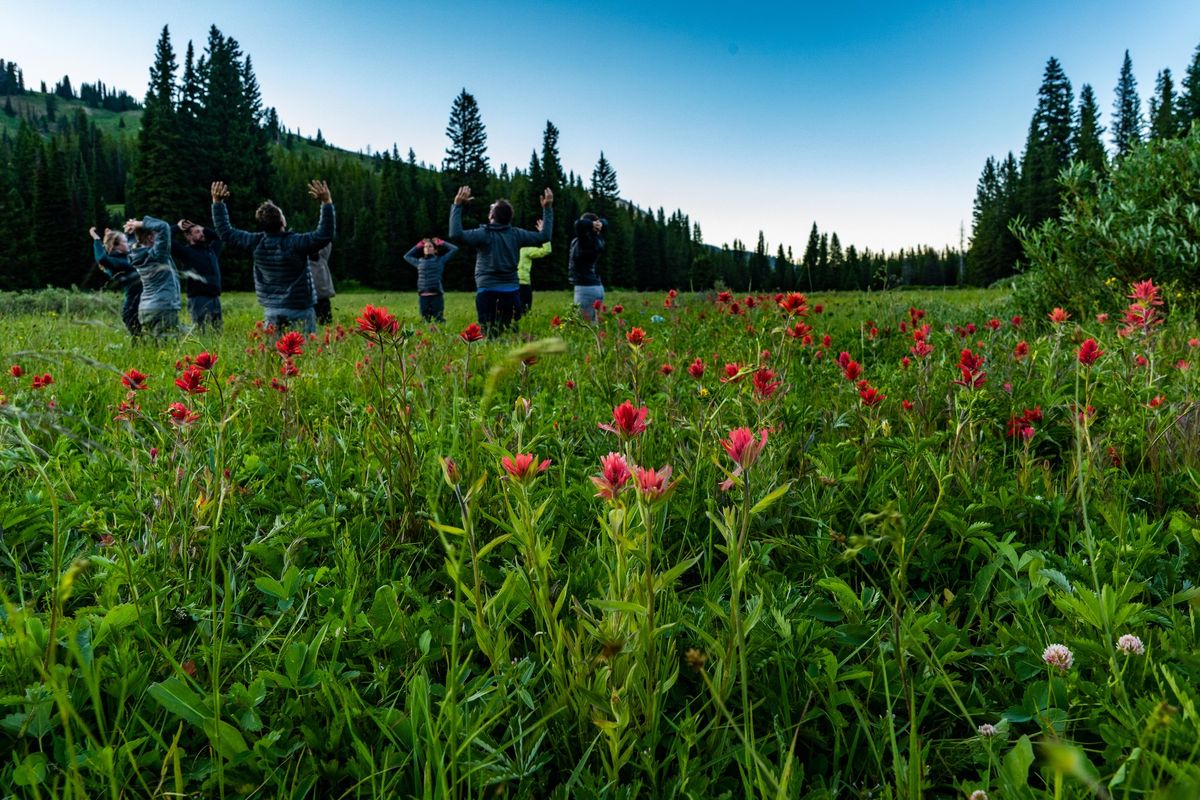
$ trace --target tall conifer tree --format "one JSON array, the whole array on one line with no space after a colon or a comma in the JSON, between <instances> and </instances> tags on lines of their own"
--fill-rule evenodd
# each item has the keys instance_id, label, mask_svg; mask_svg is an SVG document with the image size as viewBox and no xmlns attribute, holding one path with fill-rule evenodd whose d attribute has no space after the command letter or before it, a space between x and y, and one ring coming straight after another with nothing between
<instances>
[{"instance_id":1,"label":"tall conifer tree","mask_svg":"<svg viewBox=\"0 0 1200 800\"><path fill-rule=\"evenodd\" d=\"M1175 138L1179 132L1179 125L1177 117L1178 106L1171 70L1167 68L1160 71L1156 77L1155 94L1150 100L1149 111L1150 139L1164 139Z\"/></svg>"},{"instance_id":2,"label":"tall conifer tree","mask_svg":"<svg viewBox=\"0 0 1200 800\"><path fill-rule=\"evenodd\" d=\"M486 147L487 136L478 105L474 97L464 88L454 101L445 133L450 140L443 165L446 191L452 194L459 185L470 185L480 192L486 186L489 168Z\"/></svg>"},{"instance_id":3,"label":"tall conifer tree","mask_svg":"<svg viewBox=\"0 0 1200 800\"><path fill-rule=\"evenodd\" d=\"M1084 84L1081 90L1078 109L1076 113L1072 144L1072 159L1088 165L1099 173L1103 173L1107 166L1107 155L1101 139L1104 129L1100 123L1098 105L1091 84Z\"/></svg>"},{"instance_id":4,"label":"tall conifer tree","mask_svg":"<svg viewBox=\"0 0 1200 800\"><path fill-rule=\"evenodd\" d=\"M1193 122L1200 120L1200 46L1197 46L1181 84L1182 88L1179 99L1178 115L1181 128L1184 135L1188 133Z\"/></svg>"},{"instance_id":5,"label":"tall conifer tree","mask_svg":"<svg viewBox=\"0 0 1200 800\"><path fill-rule=\"evenodd\" d=\"M1137 90L1136 79L1133 74L1132 61L1128 50L1126 49L1118 83L1115 90L1114 112L1112 134L1117 158L1122 157L1141 141L1143 123L1140 99Z\"/></svg>"}]
</instances>

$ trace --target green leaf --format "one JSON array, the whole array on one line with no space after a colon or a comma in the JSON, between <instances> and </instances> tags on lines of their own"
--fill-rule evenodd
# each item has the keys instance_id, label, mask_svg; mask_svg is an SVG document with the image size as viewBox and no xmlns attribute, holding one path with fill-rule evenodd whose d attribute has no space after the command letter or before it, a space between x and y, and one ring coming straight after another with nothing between
<instances>
[{"instance_id":1,"label":"green leaf","mask_svg":"<svg viewBox=\"0 0 1200 800\"><path fill-rule=\"evenodd\" d=\"M248 747L240 732L226 721L210 718L203 721L202 726L217 752L227 759L231 759L247 751Z\"/></svg>"},{"instance_id":2,"label":"green leaf","mask_svg":"<svg viewBox=\"0 0 1200 800\"><path fill-rule=\"evenodd\" d=\"M609 611L635 614L641 616L645 616L647 612L645 606L632 602L626 601L595 599L589 599L589 604L594 606L603 611Z\"/></svg>"},{"instance_id":3,"label":"green leaf","mask_svg":"<svg viewBox=\"0 0 1200 800\"><path fill-rule=\"evenodd\" d=\"M1032 746L1028 736L1023 735L1005 757L999 774L1000 782L1004 792L1003 796L1007 798L1027 795L1028 772L1034 761L1034 756Z\"/></svg>"},{"instance_id":4,"label":"green leaf","mask_svg":"<svg viewBox=\"0 0 1200 800\"><path fill-rule=\"evenodd\" d=\"M41 785L46 776L46 767L47 759L45 755L39 752L28 754L20 765L14 769L12 775L16 785L25 787Z\"/></svg>"},{"instance_id":5,"label":"green leaf","mask_svg":"<svg viewBox=\"0 0 1200 800\"><path fill-rule=\"evenodd\" d=\"M98 647L111 633L124 629L138 620L138 612L136 606L130 603L124 603L112 607L105 615L101 621L94 643L94 647Z\"/></svg>"},{"instance_id":6,"label":"green leaf","mask_svg":"<svg viewBox=\"0 0 1200 800\"><path fill-rule=\"evenodd\" d=\"M288 594L283 585L277 579L267 576L263 576L255 579L254 584L261 591L275 598L280 600L288 598Z\"/></svg>"},{"instance_id":7,"label":"green leaf","mask_svg":"<svg viewBox=\"0 0 1200 800\"><path fill-rule=\"evenodd\" d=\"M789 482L777 488L757 502L750 510L751 515L755 515L767 509L789 491L791 487L791 483Z\"/></svg>"},{"instance_id":8,"label":"green leaf","mask_svg":"<svg viewBox=\"0 0 1200 800\"><path fill-rule=\"evenodd\" d=\"M174 714L195 725L201 725L205 719L211 716L205 708L202 699L177 677L171 677L163 681L152 685L148 689L149 694L167 711Z\"/></svg>"}]
</instances>

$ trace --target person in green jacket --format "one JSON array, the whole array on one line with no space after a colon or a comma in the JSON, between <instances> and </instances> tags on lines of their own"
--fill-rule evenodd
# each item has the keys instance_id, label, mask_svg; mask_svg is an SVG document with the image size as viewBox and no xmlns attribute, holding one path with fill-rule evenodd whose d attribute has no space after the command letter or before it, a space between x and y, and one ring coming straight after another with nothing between
<instances>
[{"instance_id":1,"label":"person in green jacket","mask_svg":"<svg viewBox=\"0 0 1200 800\"><path fill-rule=\"evenodd\" d=\"M543 258L551 253L552 242L548 241L537 247L524 247L519 250L519 260L517 266L522 314L528 313L532 306L532 297L531 272L533 260ZM540 219L535 222L535 228L539 233L543 230L543 221Z\"/></svg>"}]
</instances>

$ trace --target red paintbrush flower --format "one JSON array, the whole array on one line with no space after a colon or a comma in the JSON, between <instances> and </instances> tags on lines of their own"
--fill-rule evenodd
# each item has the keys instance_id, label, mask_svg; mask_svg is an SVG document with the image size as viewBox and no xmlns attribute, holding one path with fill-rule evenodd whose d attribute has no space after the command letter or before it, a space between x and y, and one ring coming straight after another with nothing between
<instances>
[{"instance_id":1,"label":"red paintbrush flower","mask_svg":"<svg viewBox=\"0 0 1200 800\"><path fill-rule=\"evenodd\" d=\"M303 334L298 331L288 331L276 341L275 347L278 353L285 358L293 358L303 354L303 346L305 342L305 338Z\"/></svg>"},{"instance_id":2,"label":"red paintbrush flower","mask_svg":"<svg viewBox=\"0 0 1200 800\"><path fill-rule=\"evenodd\" d=\"M132 367L122 375L122 384L131 390L144 390L148 388L145 384L147 376Z\"/></svg>"},{"instance_id":3,"label":"red paintbrush flower","mask_svg":"<svg viewBox=\"0 0 1200 800\"><path fill-rule=\"evenodd\" d=\"M760 397L764 399L771 397L780 387L781 383L774 380L776 376L775 372L766 368L761 368L756 370L753 376L753 382L755 393Z\"/></svg>"},{"instance_id":4,"label":"red paintbrush flower","mask_svg":"<svg viewBox=\"0 0 1200 800\"><path fill-rule=\"evenodd\" d=\"M613 433L625 440L643 433L647 426L646 418L649 410L646 406L635 408L631 402L627 400L613 409L613 425L599 424L599 428L608 432Z\"/></svg>"},{"instance_id":5,"label":"red paintbrush flower","mask_svg":"<svg viewBox=\"0 0 1200 800\"><path fill-rule=\"evenodd\" d=\"M635 468L637 483L637 489L641 497L647 502L653 504L666 500L676 487L678 481L673 482L669 480L673 470L669 465L656 470L639 466Z\"/></svg>"},{"instance_id":6,"label":"red paintbrush flower","mask_svg":"<svg viewBox=\"0 0 1200 800\"><path fill-rule=\"evenodd\" d=\"M1078 351L1078 359L1081 365L1090 368L1105 351L1100 350L1097 343L1094 338L1087 338L1081 345Z\"/></svg>"},{"instance_id":7,"label":"red paintbrush flower","mask_svg":"<svg viewBox=\"0 0 1200 800\"><path fill-rule=\"evenodd\" d=\"M691 377L697 380L701 379L705 370L705 366L701 358L697 357L688 368L688 372Z\"/></svg>"},{"instance_id":8,"label":"red paintbrush flower","mask_svg":"<svg viewBox=\"0 0 1200 800\"><path fill-rule=\"evenodd\" d=\"M611 452L606 456L600 458L602 469L601 474L597 476L590 476L590 479L599 490L595 496L608 500L613 500L630 479L632 475L625 457L620 453Z\"/></svg>"},{"instance_id":9,"label":"red paintbrush flower","mask_svg":"<svg viewBox=\"0 0 1200 800\"><path fill-rule=\"evenodd\" d=\"M169 405L166 412L171 419L172 425L181 426L194 423L198 420L200 416L198 412L189 410L184 404L176 402Z\"/></svg>"},{"instance_id":10,"label":"red paintbrush flower","mask_svg":"<svg viewBox=\"0 0 1200 800\"><path fill-rule=\"evenodd\" d=\"M397 332L399 324L395 317L389 313L385 307L376 307L368 303L363 310L362 315L356 319L359 333L375 335L392 334Z\"/></svg>"},{"instance_id":11,"label":"red paintbrush flower","mask_svg":"<svg viewBox=\"0 0 1200 800\"><path fill-rule=\"evenodd\" d=\"M209 390L203 385L204 371L194 364L188 366L181 376L175 380L175 385L186 393L195 395L204 393Z\"/></svg>"},{"instance_id":12,"label":"red paintbrush flower","mask_svg":"<svg viewBox=\"0 0 1200 800\"><path fill-rule=\"evenodd\" d=\"M514 457L504 456L501 461L501 465L511 478L522 483L530 481L547 470L551 463L551 459L545 459L539 464L533 454L518 454Z\"/></svg>"},{"instance_id":13,"label":"red paintbrush flower","mask_svg":"<svg viewBox=\"0 0 1200 800\"><path fill-rule=\"evenodd\" d=\"M193 363L199 368L206 371L211 370L217 361L218 357L207 352L203 352L196 356Z\"/></svg>"},{"instance_id":14,"label":"red paintbrush flower","mask_svg":"<svg viewBox=\"0 0 1200 800\"><path fill-rule=\"evenodd\" d=\"M467 344L480 341L485 338L482 330L477 323L470 323L459 335L460 339Z\"/></svg>"}]
</instances>

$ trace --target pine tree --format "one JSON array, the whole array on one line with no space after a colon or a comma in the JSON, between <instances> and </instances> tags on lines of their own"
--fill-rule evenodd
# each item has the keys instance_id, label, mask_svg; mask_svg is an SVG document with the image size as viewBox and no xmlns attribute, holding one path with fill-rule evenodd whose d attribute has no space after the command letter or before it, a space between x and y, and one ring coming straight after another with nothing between
<instances>
[{"instance_id":1,"label":"pine tree","mask_svg":"<svg viewBox=\"0 0 1200 800\"><path fill-rule=\"evenodd\" d=\"M453 193L459 185L468 185L480 189L486 184L489 168L486 152L487 135L475 98L464 88L454 101L446 131L450 142L443 165L448 192Z\"/></svg>"},{"instance_id":2,"label":"pine tree","mask_svg":"<svg viewBox=\"0 0 1200 800\"><path fill-rule=\"evenodd\" d=\"M1104 129L1100 124L1098 105L1092 87L1088 84L1084 84L1081 90L1079 104L1075 119L1072 143L1072 159L1088 165L1099 173L1103 173L1107 167L1107 155L1101 140Z\"/></svg>"},{"instance_id":3,"label":"pine tree","mask_svg":"<svg viewBox=\"0 0 1200 800\"><path fill-rule=\"evenodd\" d=\"M182 172L179 148L180 137L175 99L175 74L177 66L168 27L164 26L157 45L155 60L150 70L150 78L138 141L139 157L133 173L133 190L132 205L139 216L147 213L166 215L179 211L187 177Z\"/></svg>"},{"instance_id":4,"label":"pine tree","mask_svg":"<svg viewBox=\"0 0 1200 800\"><path fill-rule=\"evenodd\" d=\"M616 172L606 158L602 150L592 174L591 183L591 195L593 203L593 210L601 216L607 218L613 215L619 195L619 190Z\"/></svg>"},{"instance_id":5,"label":"pine tree","mask_svg":"<svg viewBox=\"0 0 1200 800\"><path fill-rule=\"evenodd\" d=\"M1142 128L1143 124L1140 99L1137 90L1136 80L1133 74L1131 58L1127 49L1115 91L1114 114L1112 133L1117 158L1124 156L1142 139Z\"/></svg>"},{"instance_id":6,"label":"pine tree","mask_svg":"<svg viewBox=\"0 0 1200 800\"><path fill-rule=\"evenodd\" d=\"M548 187L556 194L560 192L563 186L563 170L558 147L559 131L551 121L547 120L543 135L541 166L541 177L543 184L534 184L532 188L535 194L540 195L541 190Z\"/></svg>"},{"instance_id":7,"label":"pine tree","mask_svg":"<svg viewBox=\"0 0 1200 800\"><path fill-rule=\"evenodd\" d=\"M1150 127L1149 136L1153 139L1166 139L1175 138L1179 132L1179 126L1177 118L1177 103L1171 71L1167 68L1160 71L1156 78L1155 95L1151 98L1149 107Z\"/></svg>"},{"instance_id":8,"label":"pine tree","mask_svg":"<svg viewBox=\"0 0 1200 800\"><path fill-rule=\"evenodd\" d=\"M1073 95L1070 83L1056 58L1052 57L1047 62L1042 83L1038 91L1038 101L1030 126L1021 166L1024 187L1023 214L1030 223L1036 225L1046 218L1058 218L1060 189L1057 179L1061 170L1069 165L1072 151L1073 113L1072 109Z\"/></svg>"},{"instance_id":9,"label":"pine tree","mask_svg":"<svg viewBox=\"0 0 1200 800\"><path fill-rule=\"evenodd\" d=\"M32 226L36 234L36 285L68 286L76 280L81 263L77 246L77 227L68 187L63 155L55 142L51 141L39 162L35 175Z\"/></svg>"},{"instance_id":10,"label":"pine tree","mask_svg":"<svg viewBox=\"0 0 1200 800\"><path fill-rule=\"evenodd\" d=\"M802 261L805 271L805 289L811 293L814 289L814 279L813 272L817 268L819 260L820 235L815 221L812 226Z\"/></svg>"},{"instance_id":11,"label":"pine tree","mask_svg":"<svg viewBox=\"0 0 1200 800\"><path fill-rule=\"evenodd\" d=\"M1186 136L1195 121L1200 120L1200 46L1197 46L1181 84L1182 88L1179 98L1178 116L1182 133Z\"/></svg>"}]
</instances>

